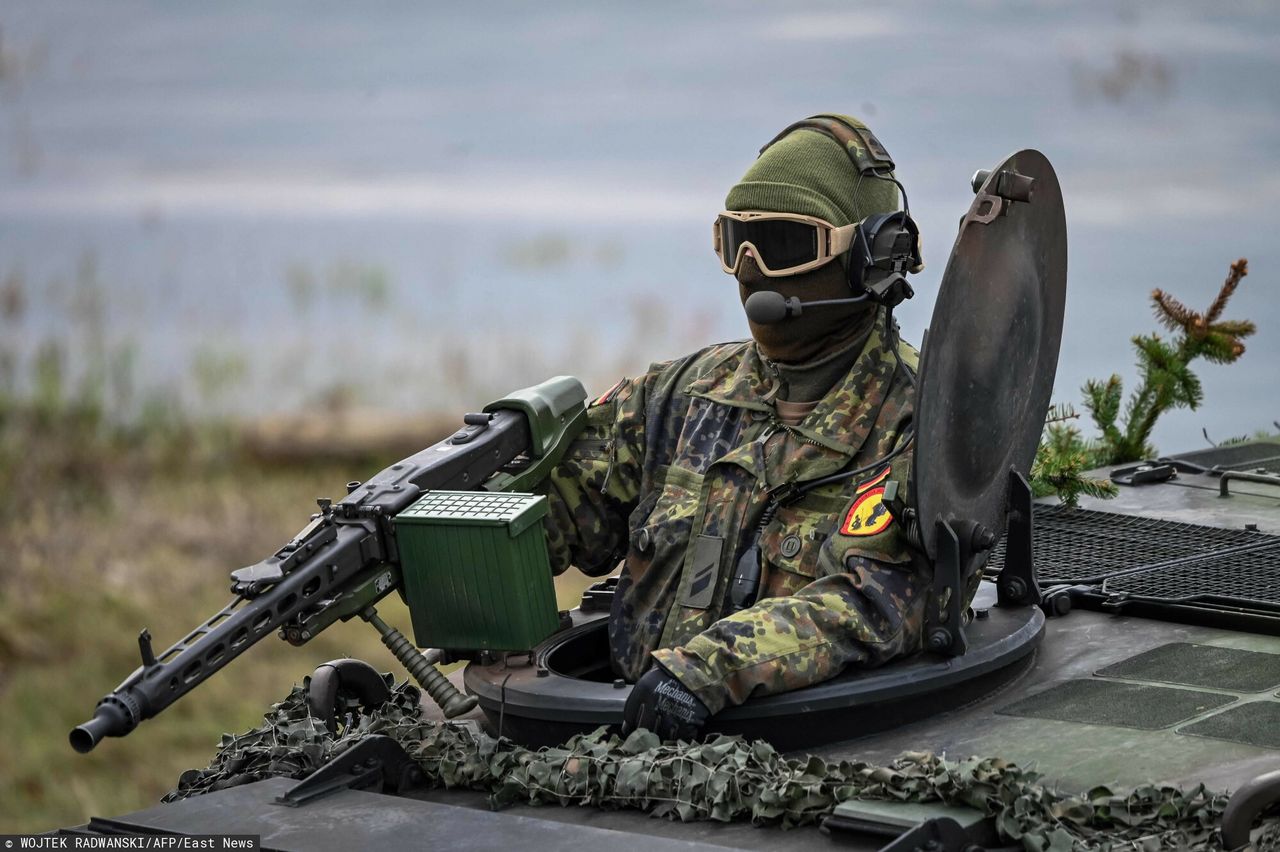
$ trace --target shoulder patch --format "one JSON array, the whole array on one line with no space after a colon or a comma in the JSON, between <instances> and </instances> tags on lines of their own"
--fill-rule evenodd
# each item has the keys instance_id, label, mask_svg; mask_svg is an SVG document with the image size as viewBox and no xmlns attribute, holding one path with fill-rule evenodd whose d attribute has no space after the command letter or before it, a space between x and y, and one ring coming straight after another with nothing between
<instances>
[{"instance_id":1,"label":"shoulder patch","mask_svg":"<svg viewBox=\"0 0 1280 852\"><path fill-rule=\"evenodd\" d=\"M620 380L608 390L593 401L589 407L595 407L612 401L627 384L630 379L624 378Z\"/></svg>"},{"instance_id":2,"label":"shoulder patch","mask_svg":"<svg viewBox=\"0 0 1280 852\"><path fill-rule=\"evenodd\" d=\"M884 489L883 485L869 483L864 490L860 486L858 495L846 514L840 526L839 530L842 535L858 537L876 535L890 526L893 520L892 516L883 502Z\"/></svg>"}]
</instances>

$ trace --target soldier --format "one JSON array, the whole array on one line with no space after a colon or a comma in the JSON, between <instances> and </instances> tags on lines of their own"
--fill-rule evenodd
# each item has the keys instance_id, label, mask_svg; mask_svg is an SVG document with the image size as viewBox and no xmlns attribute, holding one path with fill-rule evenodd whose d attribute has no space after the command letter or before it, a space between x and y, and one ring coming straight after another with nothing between
<instances>
[{"instance_id":1,"label":"soldier","mask_svg":"<svg viewBox=\"0 0 1280 852\"><path fill-rule=\"evenodd\" d=\"M871 292L868 283L919 265L918 235L908 215L898 212L899 187L886 152L857 119L831 115L796 122L771 142L728 195L715 227L715 246L723 269L736 277L741 299L769 291L802 301L841 300L782 318L748 308L751 341L714 345L621 382L590 404L587 428L548 481L550 553L557 573L571 564L591 575L606 574L625 558L610 616L609 635L613 668L635 685L626 706L624 731L645 726L666 739L695 736L711 715L747 699L822 682L849 666L873 667L920 649L928 579L914 566L902 532L881 500L885 485L894 479L905 497L912 408L917 352L899 340L891 314L894 293ZM884 233L896 252L880 252ZM899 273L895 287L910 294Z\"/></svg>"}]
</instances>

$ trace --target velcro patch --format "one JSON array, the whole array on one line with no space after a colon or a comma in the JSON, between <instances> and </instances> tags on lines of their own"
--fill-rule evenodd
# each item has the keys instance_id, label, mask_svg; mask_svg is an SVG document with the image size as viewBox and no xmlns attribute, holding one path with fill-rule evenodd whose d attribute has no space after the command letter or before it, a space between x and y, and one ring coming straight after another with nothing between
<instances>
[{"instance_id":1,"label":"velcro patch","mask_svg":"<svg viewBox=\"0 0 1280 852\"><path fill-rule=\"evenodd\" d=\"M849 536L869 536L882 532L892 523L893 517L883 502L884 486L868 484L866 490L859 488L859 494L850 508L840 526L840 533Z\"/></svg>"}]
</instances>

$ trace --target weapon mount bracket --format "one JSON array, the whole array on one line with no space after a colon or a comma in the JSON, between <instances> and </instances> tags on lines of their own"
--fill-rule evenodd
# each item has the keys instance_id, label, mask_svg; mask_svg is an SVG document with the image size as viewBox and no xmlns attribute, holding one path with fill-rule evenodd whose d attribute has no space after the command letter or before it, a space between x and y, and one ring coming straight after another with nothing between
<instances>
[{"instance_id":1,"label":"weapon mount bracket","mask_svg":"<svg viewBox=\"0 0 1280 852\"><path fill-rule=\"evenodd\" d=\"M292 807L297 807L336 791L349 789L366 790L373 788L385 793L398 794L423 781L422 769L395 739L384 735L372 735L365 738L279 796L275 803Z\"/></svg>"}]
</instances>

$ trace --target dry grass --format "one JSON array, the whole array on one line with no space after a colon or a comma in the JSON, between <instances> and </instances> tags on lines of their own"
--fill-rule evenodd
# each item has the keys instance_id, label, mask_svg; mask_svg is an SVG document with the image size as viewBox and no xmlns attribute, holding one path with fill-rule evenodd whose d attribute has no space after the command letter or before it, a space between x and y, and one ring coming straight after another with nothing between
<instances>
[{"instance_id":1,"label":"dry grass","mask_svg":"<svg viewBox=\"0 0 1280 852\"><path fill-rule=\"evenodd\" d=\"M89 755L76 755L67 743L68 731L91 716L96 701L137 666L136 632L147 625L160 650L223 604L229 596L227 573L272 551L305 522L317 496L341 496L344 482L372 474L387 458L354 467L350 462L281 467L214 461L134 465L125 457L90 463L56 435L25 435L21 447L10 430L0 464L0 554L0 763L0 832L40 831L83 822L91 815L114 815L154 804L185 769L206 764L223 732L252 728L269 705L321 662L346 655L363 658L384 669L402 673L371 628L356 622L336 625L307 646L299 648L268 638L186 697L124 739L108 739ZM394 597L378 607L388 621L408 631L408 611ZM586 581L578 577L562 593L571 600Z\"/></svg>"}]
</instances>

